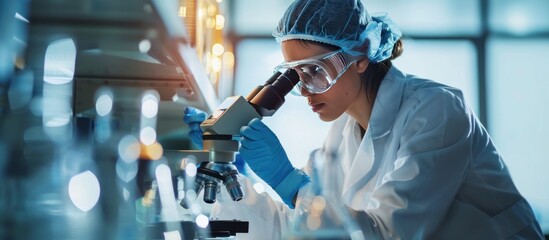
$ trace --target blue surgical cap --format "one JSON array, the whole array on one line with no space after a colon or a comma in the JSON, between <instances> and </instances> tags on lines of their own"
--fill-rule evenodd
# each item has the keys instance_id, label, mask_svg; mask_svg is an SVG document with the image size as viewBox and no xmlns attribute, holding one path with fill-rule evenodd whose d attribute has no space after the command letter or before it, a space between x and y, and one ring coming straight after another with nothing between
<instances>
[{"instance_id":1,"label":"blue surgical cap","mask_svg":"<svg viewBox=\"0 0 549 240\"><path fill-rule=\"evenodd\" d=\"M336 46L340 48L345 52L357 56L366 55L371 62L377 63L385 60L391 57L392 51L395 44L402 34L398 28L386 14L374 14L370 15L359 0L296 0L289 6L284 15L280 20L278 26L272 34L278 42L294 39L314 41L328 44Z\"/></svg>"}]
</instances>

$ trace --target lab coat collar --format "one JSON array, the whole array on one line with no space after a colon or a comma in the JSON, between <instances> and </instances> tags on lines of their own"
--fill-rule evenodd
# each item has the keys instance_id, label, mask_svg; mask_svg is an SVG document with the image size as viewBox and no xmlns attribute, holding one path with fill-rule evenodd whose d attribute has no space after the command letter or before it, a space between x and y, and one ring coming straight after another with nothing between
<instances>
[{"instance_id":1,"label":"lab coat collar","mask_svg":"<svg viewBox=\"0 0 549 240\"><path fill-rule=\"evenodd\" d=\"M380 138L390 133L393 124L401 104L404 89L406 82L406 75L403 73L394 66L392 66L381 83L376 98L370 120L370 124L372 135L374 139Z\"/></svg>"},{"instance_id":2,"label":"lab coat collar","mask_svg":"<svg viewBox=\"0 0 549 240\"><path fill-rule=\"evenodd\" d=\"M400 108L404 92L404 88L406 83L406 76L393 65L389 70L382 82L379 89L371 116L368 129L371 135L371 141L367 137L362 140L352 159L346 159L351 162L349 176L346 180L343 192L343 198L349 206L355 209L360 209L364 201L369 202L370 193L376 186L371 186L367 189L363 189L365 185L370 182L377 184L376 176L379 179L378 171L385 163L379 162L388 154L384 150L390 133L398 112ZM358 129L349 126L356 126L356 122L353 118L352 122L347 123L348 127L344 133L347 139L353 139L348 136ZM360 190L362 194L357 194Z\"/></svg>"}]
</instances>

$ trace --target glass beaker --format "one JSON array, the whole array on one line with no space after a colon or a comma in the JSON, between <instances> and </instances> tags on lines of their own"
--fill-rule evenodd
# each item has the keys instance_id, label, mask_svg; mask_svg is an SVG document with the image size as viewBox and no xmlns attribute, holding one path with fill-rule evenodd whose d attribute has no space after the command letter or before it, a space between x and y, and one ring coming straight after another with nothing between
<instances>
[{"instance_id":1,"label":"glass beaker","mask_svg":"<svg viewBox=\"0 0 549 240\"><path fill-rule=\"evenodd\" d=\"M327 151L323 149L317 149L311 152L309 162L311 182L302 189L300 195L300 200L297 202L295 214L287 239L340 239L363 240L364 237L360 229L343 204L340 195L341 182L338 178L342 175L337 171L340 167L337 161L337 156L332 152Z\"/></svg>"}]
</instances>

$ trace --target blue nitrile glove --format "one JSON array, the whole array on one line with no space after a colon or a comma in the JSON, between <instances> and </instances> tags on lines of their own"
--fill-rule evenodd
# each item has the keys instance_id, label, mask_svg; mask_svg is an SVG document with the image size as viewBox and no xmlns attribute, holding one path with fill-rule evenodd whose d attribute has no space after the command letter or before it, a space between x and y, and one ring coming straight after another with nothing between
<instances>
[{"instance_id":1,"label":"blue nitrile glove","mask_svg":"<svg viewBox=\"0 0 549 240\"><path fill-rule=\"evenodd\" d=\"M190 130L188 134L194 144L195 143L201 150L203 147L203 141L202 136L203 132L201 128L200 129L200 124L207 118L206 113L202 111L192 107L186 107L184 110L184 115L183 120L188 126Z\"/></svg>"},{"instance_id":2,"label":"blue nitrile glove","mask_svg":"<svg viewBox=\"0 0 549 240\"><path fill-rule=\"evenodd\" d=\"M293 167L288 158L276 135L259 119L255 118L249 122L248 126L242 127L240 131L241 137L240 141L241 145L239 151L244 159L255 173L274 189L286 204L293 208L293 199L301 187L310 181L308 176L302 171Z\"/></svg>"},{"instance_id":3,"label":"blue nitrile glove","mask_svg":"<svg viewBox=\"0 0 549 240\"><path fill-rule=\"evenodd\" d=\"M247 164L243 158L240 154L241 153L237 153L236 155L235 153L235 160L233 163L233 165L237 168L238 172L242 174L247 176L248 174L246 170L246 166Z\"/></svg>"}]
</instances>

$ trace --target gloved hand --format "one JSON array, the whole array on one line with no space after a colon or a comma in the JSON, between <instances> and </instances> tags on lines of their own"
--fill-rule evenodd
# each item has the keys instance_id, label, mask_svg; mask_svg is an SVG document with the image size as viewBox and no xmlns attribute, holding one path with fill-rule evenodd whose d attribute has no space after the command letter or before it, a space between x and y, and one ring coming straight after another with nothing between
<instances>
[{"instance_id":1,"label":"gloved hand","mask_svg":"<svg viewBox=\"0 0 549 240\"><path fill-rule=\"evenodd\" d=\"M283 201L292 208L294 207L293 200L300 188L310 181L308 176L302 171L293 167L290 162L284 150L275 134L259 119L256 118L251 120L248 126L242 127L240 131L241 137L240 141L241 145L239 151L242 156L252 170L276 191Z\"/></svg>"},{"instance_id":2,"label":"gloved hand","mask_svg":"<svg viewBox=\"0 0 549 240\"><path fill-rule=\"evenodd\" d=\"M203 141L202 136L203 132L201 128L200 129L200 124L207 118L206 113L202 111L192 107L186 107L184 110L184 115L183 120L188 126L190 130L188 134L194 144L195 143L201 150L203 147Z\"/></svg>"}]
</instances>

